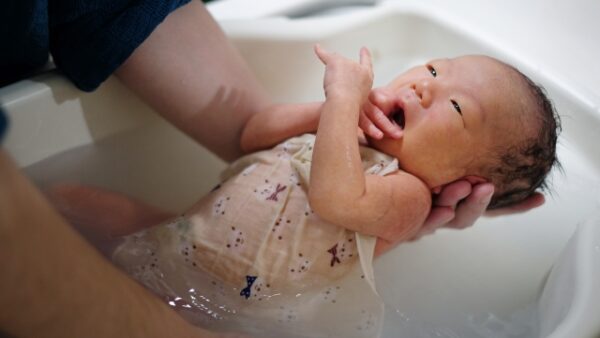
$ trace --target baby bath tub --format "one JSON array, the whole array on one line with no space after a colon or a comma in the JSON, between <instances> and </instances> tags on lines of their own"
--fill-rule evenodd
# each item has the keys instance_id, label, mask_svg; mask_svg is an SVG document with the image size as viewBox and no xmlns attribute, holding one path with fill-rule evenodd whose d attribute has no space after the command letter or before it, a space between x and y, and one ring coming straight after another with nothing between
<instances>
[{"instance_id":1,"label":"baby bath tub","mask_svg":"<svg viewBox=\"0 0 600 338\"><path fill-rule=\"evenodd\" d=\"M600 221L594 219L600 207L600 151L597 147L600 119L592 98L556 80L551 74L491 43L471 31L420 8L386 3L368 9L327 17L321 16L291 20L284 17L223 21L224 28L270 93L279 101L322 100L322 66L313 55L312 47L317 41L329 49L355 58L362 45L369 47L373 55L376 85L384 84L406 68L432 58L474 53L483 53L498 57L516 66L546 87L562 117L564 130L560 138L559 154L564 170L552 174L552 192L545 205L525 214L481 219L474 227L461 231L442 230L415 243L404 244L377 260L375 265L378 290L387 305L382 336L414 338L429 337L541 337L564 338L593 337L600 332ZM56 72L49 73L0 89L0 101L13 121L5 145L21 167L40 185L66 180L74 180L119 190L176 211L190 204L216 184L219 173L226 165L169 125L112 77L92 94L79 92Z\"/></svg>"}]
</instances>

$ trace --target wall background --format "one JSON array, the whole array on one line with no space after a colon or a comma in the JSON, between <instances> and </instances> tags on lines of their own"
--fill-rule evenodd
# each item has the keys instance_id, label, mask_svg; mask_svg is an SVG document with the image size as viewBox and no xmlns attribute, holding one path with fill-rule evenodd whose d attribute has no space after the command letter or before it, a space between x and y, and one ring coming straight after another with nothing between
<instances>
[{"instance_id":1,"label":"wall background","mask_svg":"<svg viewBox=\"0 0 600 338\"><path fill-rule=\"evenodd\" d=\"M401 2L407 5L425 7L439 15L469 25L508 49L511 54L516 55L548 76L555 78L572 90L600 114L600 20L597 20L600 9L600 1L592 0L557 0L550 3L544 0L493 0L489 1L455 0L451 1L441 0L300 0L221 0L209 4L209 9L218 20L225 20L277 15L303 8L336 5L373 4L379 2Z\"/></svg>"}]
</instances>

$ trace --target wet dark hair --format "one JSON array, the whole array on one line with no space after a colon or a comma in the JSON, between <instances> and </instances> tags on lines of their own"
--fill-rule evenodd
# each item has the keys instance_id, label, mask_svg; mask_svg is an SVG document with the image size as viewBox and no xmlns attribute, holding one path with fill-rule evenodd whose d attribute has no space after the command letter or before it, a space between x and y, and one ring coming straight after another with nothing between
<instances>
[{"instance_id":1,"label":"wet dark hair","mask_svg":"<svg viewBox=\"0 0 600 338\"><path fill-rule=\"evenodd\" d=\"M495 152L495 158L486 171L485 176L489 178L496 189L487 210L504 207L519 203L529 197L538 189L543 191L548 190L547 175L554 166L560 168L556 153L557 137L561 130L560 118L542 86L535 83L528 77L512 66L506 65L515 72L525 88L525 94L530 97L526 100L529 107L523 107L523 113L536 115L532 118L527 117L529 123L535 123L533 132L523 133L524 139L508 147L499 148Z\"/></svg>"}]
</instances>

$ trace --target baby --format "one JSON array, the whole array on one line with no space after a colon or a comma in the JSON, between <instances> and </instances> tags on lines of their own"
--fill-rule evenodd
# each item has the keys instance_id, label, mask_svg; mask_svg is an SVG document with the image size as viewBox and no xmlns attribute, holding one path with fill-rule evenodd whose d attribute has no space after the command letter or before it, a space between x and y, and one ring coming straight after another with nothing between
<instances>
[{"instance_id":1,"label":"baby","mask_svg":"<svg viewBox=\"0 0 600 338\"><path fill-rule=\"evenodd\" d=\"M223 173L223 182L182 215L170 221L123 238L112 254L113 260L134 277L182 311L192 321L207 324L198 314L218 319L237 316L236 323L241 329L252 326L260 312L272 329L278 323L303 322L295 330L300 335L317 332L319 336L330 329L323 318L352 321L352 329L342 336L374 336L378 322L377 313L382 308L374 289L371 258L417 235L431 207L431 199L444 185L463 178L473 183L492 182L496 189L489 208L503 207L522 201L544 185L544 179L557 161L555 151L559 122L551 104L539 87L513 67L487 56L472 56L435 60L408 70L386 86L371 90L373 77L369 51L363 47L358 63L316 46L316 54L326 67L324 82L325 103L276 106L255 115L247 124L241 138L242 148L251 154L236 161ZM343 284L341 276L354 275L355 283ZM359 123L366 134L356 137Z\"/></svg>"}]
</instances>

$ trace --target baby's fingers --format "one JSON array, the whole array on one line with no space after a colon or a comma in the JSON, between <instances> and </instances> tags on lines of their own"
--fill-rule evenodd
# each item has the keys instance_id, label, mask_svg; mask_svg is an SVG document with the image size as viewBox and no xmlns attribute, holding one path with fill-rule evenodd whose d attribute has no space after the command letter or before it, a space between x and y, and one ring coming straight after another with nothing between
<instances>
[{"instance_id":1,"label":"baby's fingers","mask_svg":"<svg viewBox=\"0 0 600 338\"><path fill-rule=\"evenodd\" d=\"M319 59L320 59L323 64L327 65L328 62L331 56L331 53L328 52L322 48L319 44L315 44L314 49L315 53Z\"/></svg>"},{"instance_id":2,"label":"baby's fingers","mask_svg":"<svg viewBox=\"0 0 600 338\"><path fill-rule=\"evenodd\" d=\"M369 119L385 134L393 138L400 139L403 135L403 131L401 127L397 124L391 121L389 117L384 114L381 110L374 106L373 105L372 109L367 109L366 113Z\"/></svg>"},{"instance_id":3,"label":"baby's fingers","mask_svg":"<svg viewBox=\"0 0 600 338\"><path fill-rule=\"evenodd\" d=\"M375 139L382 139L384 135L382 131L367 117L366 116L364 112L361 112L359 116L359 127L369 136Z\"/></svg>"},{"instance_id":4,"label":"baby's fingers","mask_svg":"<svg viewBox=\"0 0 600 338\"><path fill-rule=\"evenodd\" d=\"M372 69L372 60L370 52L367 47L362 47L360 50L360 64L369 68L370 69Z\"/></svg>"},{"instance_id":5,"label":"baby's fingers","mask_svg":"<svg viewBox=\"0 0 600 338\"><path fill-rule=\"evenodd\" d=\"M370 123L375 125L382 132L389 137L398 139L402 137L403 132L400 126L390 120L377 106L368 103L364 105L363 111L365 118L369 120Z\"/></svg>"}]
</instances>

